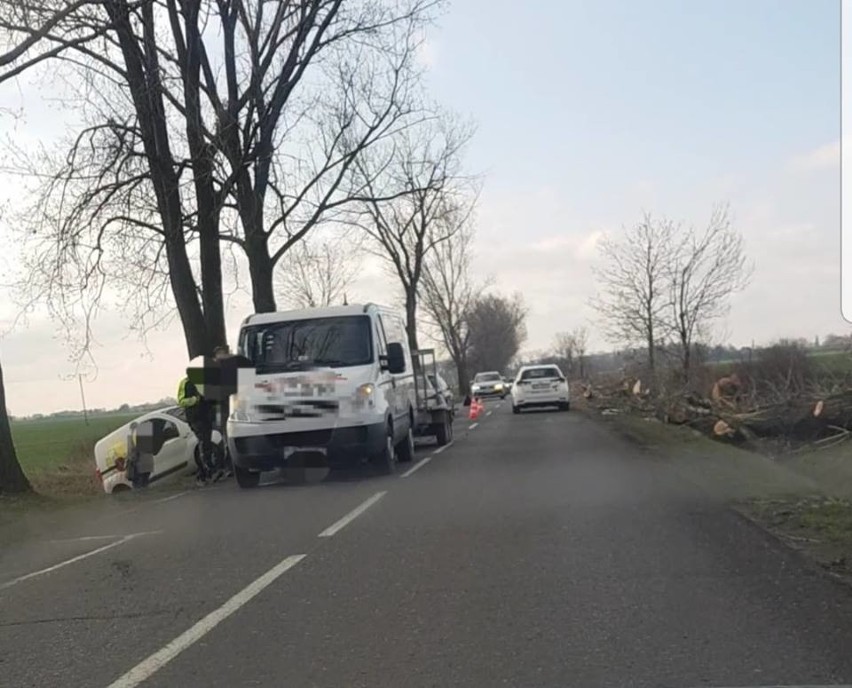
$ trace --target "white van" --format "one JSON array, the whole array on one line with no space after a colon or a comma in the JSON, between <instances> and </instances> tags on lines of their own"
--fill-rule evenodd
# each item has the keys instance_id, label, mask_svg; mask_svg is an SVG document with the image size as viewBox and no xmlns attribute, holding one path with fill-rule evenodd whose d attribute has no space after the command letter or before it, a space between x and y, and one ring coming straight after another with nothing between
<instances>
[{"instance_id":1,"label":"white van","mask_svg":"<svg viewBox=\"0 0 852 688\"><path fill-rule=\"evenodd\" d=\"M415 402L414 373L403 320L394 310L373 304L308 309L251 315L244 321L239 335L238 352L254 364L254 371L241 372L238 393L231 399L231 413L227 425L227 440L237 482L242 488L257 486L261 472L286 466L293 453L319 450L333 467L369 459L384 472L394 472L396 461L409 462L414 456L413 426Z\"/></svg>"}]
</instances>

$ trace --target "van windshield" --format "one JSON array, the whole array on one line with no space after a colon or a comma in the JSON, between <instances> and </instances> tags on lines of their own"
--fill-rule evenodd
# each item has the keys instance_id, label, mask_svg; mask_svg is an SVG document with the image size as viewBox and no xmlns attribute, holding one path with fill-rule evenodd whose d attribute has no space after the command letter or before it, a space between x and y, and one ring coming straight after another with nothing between
<instances>
[{"instance_id":1,"label":"van windshield","mask_svg":"<svg viewBox=\"0 0 852 688\"><path fill-rule=\"evenodd\" d=\"M259 372L280 372L290 370L302 370L314 367L346 367L370 364L373 359L370 319L366 316L344 316L279 322L250 326L244 329L240 344L241 353L254 363Z\"/></svg>"}]
</instances>

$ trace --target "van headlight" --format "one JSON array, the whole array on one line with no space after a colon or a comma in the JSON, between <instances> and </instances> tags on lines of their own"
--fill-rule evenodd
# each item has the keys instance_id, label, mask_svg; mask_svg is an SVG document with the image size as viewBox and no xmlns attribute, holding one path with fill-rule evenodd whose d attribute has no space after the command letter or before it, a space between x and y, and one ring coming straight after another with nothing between
<instances>
[{"instance_id":1,"label":"van headlight","mask_svg":"<svg viewBox=\"0 0 852 688\"><path fill-rule=\"evenodd\" d=\"M375 385L371 383L365 383L356 388L355 393L355 407L360 410L372 409L375 405L376 389Z\"/></svg>"}]
</instances>

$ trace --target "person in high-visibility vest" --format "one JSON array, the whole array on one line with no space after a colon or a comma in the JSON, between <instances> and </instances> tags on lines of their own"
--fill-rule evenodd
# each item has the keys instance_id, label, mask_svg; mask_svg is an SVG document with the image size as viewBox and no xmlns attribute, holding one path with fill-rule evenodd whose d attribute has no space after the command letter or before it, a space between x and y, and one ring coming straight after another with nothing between
<instances>
[{"instance_id":1,"label":"person in high-visibility vest","mask_svg":"<svg viewBox=\"0 0 852 688\"><path fill-rule=\"evenodd\" d=\"M179 386L177 397L178 403L185 411L188 423L198 439L200 450L195 457L197 468L197 483L206 484L214 470L212 436L215 411L215 407L213 402L204 398L196 386L187 376L182 379Z\"/></svg>"}]
</instances>

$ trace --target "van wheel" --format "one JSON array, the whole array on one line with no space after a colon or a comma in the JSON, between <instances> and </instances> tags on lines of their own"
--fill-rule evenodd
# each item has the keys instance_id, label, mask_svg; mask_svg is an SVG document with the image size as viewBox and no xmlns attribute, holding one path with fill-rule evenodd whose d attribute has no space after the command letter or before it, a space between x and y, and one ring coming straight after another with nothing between
<instances>
[{"instance_id":1,"label":"van wheel","mask_svg":"<svg viewBox=\"0 0 852 688\"><path fill-rule=\"evenodd\" d=\"M372 462L375 466L382 474L389 475L394 473L396 468L396 461L395 450L393 442L393 431L390 425L386 429L385 443L381 451L372 457Z\"/></svg>"},{"instance_id":2,"label":"van wheel","mask_svg":"<svg viewBox=\"0 0 852 688\"><path fill-rule=\"evenodd\" d=\"M451 415L448 412L444 417L443 422L436 427L436 431L435 433L438 446L445 446L452 440L453 434L453 420Z\"/></svg>"},{"instance_id":3,"label":"van wheel","mask_svg":"<svg viewBox=\"0 0 852 688\"><path fill-rule=\"evenodd\" d=\"M400 463L407 463L413 460L415 451L414 442L413 431L410 426L406 436L406 438L396 446L396 454L397 458Z\"/></svg>"},{"instance_id":4,"label":"van wheel","mask_svg":"<svg viewBox=\"0 0 852 688\"><path fill-rule=\"evenodd\" d=\"M512 410L513 410L513 414L520 414L521 410L519 406L517 405L513 405Z\"/></svg>"},{"instance_id":5,"label":"van wheel","mask_svg":"<svg viewBox=\"0 0 852 688\"><path fill-rule=\"evenodd\" d=\"M236 481L240 488L248 489L255 488L259 485L260 477L260 472L253 472L246 469L234 466L234 473Z\"/></svg>"}]
</instances>

